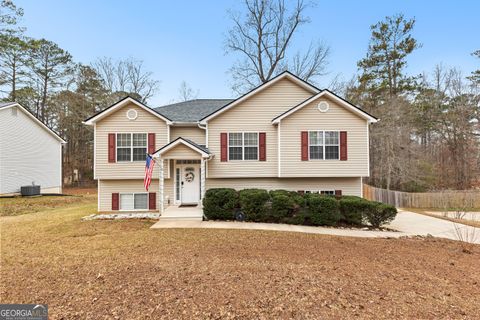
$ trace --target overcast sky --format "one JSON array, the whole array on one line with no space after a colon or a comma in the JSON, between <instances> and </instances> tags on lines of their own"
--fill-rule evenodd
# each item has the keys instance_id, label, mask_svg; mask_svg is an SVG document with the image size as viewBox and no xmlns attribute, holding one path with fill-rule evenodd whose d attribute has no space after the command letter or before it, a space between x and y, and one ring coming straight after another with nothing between
<instances>
[{"instance_id":1,"label":"overcast sky","mask_svg":"<svg viewBox=\"0 0 480 320\"><path fill-rule=\"evenodd\" d=\"M21 24L27 28L27 35L38 38L42 37L57 43L72 54L76 62L87 64L101 56L120 58L132 57L143 61L147 67L161 83L160 91L148 103L153 107L168 103L177 98L179 85L184 80L199 92L199 98L227 98L236 96L230 90L230 80L227 71L235 58L224 54L224 37L231 24L226 10L239 7L239 0L207 1L79 0L16 0L16 4L24 9L25 13ZM356 62L366 55L370 34L369 26L389 15L402 12L408 17L414 17L418 20L413 35L424 46L409 57L408 71L413 74L429 71L438 63L461 68L466 74L479 67L480 63L469 54L480 48L480 1L428 1L424 0L372 1L319 1L317 6L309 10L310 24L302 27L294 43L294 49L306 46L313 40L322 40L331 47L328 69L330 73L320 81L319 87L326 87L336 74L348 81L357 71Z\"/></svg>"}]
</instances>

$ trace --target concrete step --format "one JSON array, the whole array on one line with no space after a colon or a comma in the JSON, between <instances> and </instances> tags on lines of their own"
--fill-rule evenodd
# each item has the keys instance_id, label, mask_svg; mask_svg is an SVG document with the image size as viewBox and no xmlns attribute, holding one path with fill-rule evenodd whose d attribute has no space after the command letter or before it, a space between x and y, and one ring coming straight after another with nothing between
<instances>
[{"instance_id":1,"label":"concrete step","mask_svg":"<svg viewBox=\"0 0 480 320\"><path fill-rule=\"evenodd\" d=\"M160 216L160 220L173 220L190 221L201 221L203 220L203 216L177 216L169 215L167 216Z\"/></svg>"}]
</instances>

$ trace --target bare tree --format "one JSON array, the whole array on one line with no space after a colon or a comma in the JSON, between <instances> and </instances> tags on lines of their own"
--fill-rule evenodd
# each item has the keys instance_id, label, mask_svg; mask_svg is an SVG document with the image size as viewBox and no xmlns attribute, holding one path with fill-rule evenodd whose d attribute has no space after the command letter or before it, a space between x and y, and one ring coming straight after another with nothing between
<instances>
[{"instance_id":1,"label":"bare tree","mask_svg":"<svg viewBox=\"0 0 480 320\"><path fill-rule=\"evenodd\" d=\"M229 30L226 42L226 52L239 54L239 58L229 70L232 75L233 81L232 89L239 94L269 80L276 75L288 68L304 79L310 81L325 74L326 63L330 48L323 43L311 43L306 52L295 54L289 58L289 49L299 27L309 22L305 12L309 7L304 1L298 0L292 8L288 8L284 0L244 0L245 16L238 12L230 12L230 17L234 26Z\"/></svg>"},{"instance_id":2,"label":"bare tree","mask_svg":"<svg viewBox=\"0 0 480 320\"><path fill-rule=\"evenodd\" d=\"M153 73L145 70L143 63L143 61L131 58L115 61L107 57L102 57L93 62L91 66L96 70L96 72L101 78L107 90L115 94L113 96L131 94L145 102L150 98L158 91L160 82L157 80L153 79Z\"/></svg>"},{"instance_id":3,"label":"bare tree","mask_svg":"<svg viewBox=\"0 0 480 320\"><path fill-rule=\"evenodd\" d=\"M193 88L189 86L187 82L186 81L182 81L179 88L179 100L182 101L186 101L190 100L195 99L198 97L199 92L197 89L196 93Z\"/></svg>"}]
</instances>

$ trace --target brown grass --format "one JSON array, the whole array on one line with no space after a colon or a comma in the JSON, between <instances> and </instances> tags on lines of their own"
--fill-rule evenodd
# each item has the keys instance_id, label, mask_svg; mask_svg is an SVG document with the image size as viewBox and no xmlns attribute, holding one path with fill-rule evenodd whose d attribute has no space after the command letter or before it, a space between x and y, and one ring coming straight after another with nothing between
<instances>
[{"instance_id":1,"label":"brown grass","mask_svg":"<svg viewBox=\"0 0 480 320\"><path fill-rule=\"evenodd\" d=\"M480 315L480 274L479 270L480 248L476 245L472 254L463 254L458 242L433 239L374 239L346 238L306 234L239 230L161 229L151 230L149 221L79 221L81 217L95 212L96 202L92 198L89 203L72 203L61 208L49 209L35 213L0 218L1 236L1 275L0 293L2 303L45 303L49 305L50 319L57 319L218 318L368 318L372 319L413 318L431 319L461 318L478 319Z\"/></svg>"}]
</instances>

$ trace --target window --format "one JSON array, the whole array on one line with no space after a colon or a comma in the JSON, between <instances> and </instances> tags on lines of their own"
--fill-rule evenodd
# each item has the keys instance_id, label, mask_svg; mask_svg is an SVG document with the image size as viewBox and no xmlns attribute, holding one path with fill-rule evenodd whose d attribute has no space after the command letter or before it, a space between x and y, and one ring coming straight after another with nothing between
<instances>
[{"instance_id":1,"label":"window","mask_svg":"<svg viewBox=\"0 0 480 320\"><path fill-rule=\"evenodd\" d=\"M238 133L229 133L228 146L229 146L228 151L229 156L229 160L258 160L258 133L246 132L242 132Z\"/></svg>"},{"instance_id":2,"label":"window","mask_svg":"<svg viewBox=\"0 0 480 320\"><path fill-rule=\"evenodd\" d=\"M179 201L180 199L180 183L181 185L180 176L180 168L176 168L176 200Z\"/></svg>"},{"instance_id":3,"label":"window","mask_svg":"<svg viewBox=\"0 0 480 320\"><path fill-rule=\"evenodd\" d=\"M335 195L335 191L333 190L322 190L321 189L320 194L325 195Z\"/></svg>"},{"instance_id":4,"label":"window","mask_svg":"<svg viewBox=\"0 0 480 320\"><path fill-rule=\"evenodd\" d=\"M315 160L339 160L339 131L309 131L309 158Z\"/></svg>"},{"instance_id":5,"label":"window","mask_svg":"<svg viewBox=\"0 0 480 320\"><path fill-rule=\"evenodd\" d=\"M147 150L147 133L117 133L117 162L134 161L145 161Z\"/></svg>"},{"instance_id":6,"label":"window","mask_svg":"<svg viewBox=\"0 0 480 320\"><path fill-rule=\"evenodd\" d=\"M122 193L120 194L120 198L119 205L120 205L119 209L123 211L136 210L147 210L148 208L148 194L146 193Z\"/></svg>"}]
</instances>

